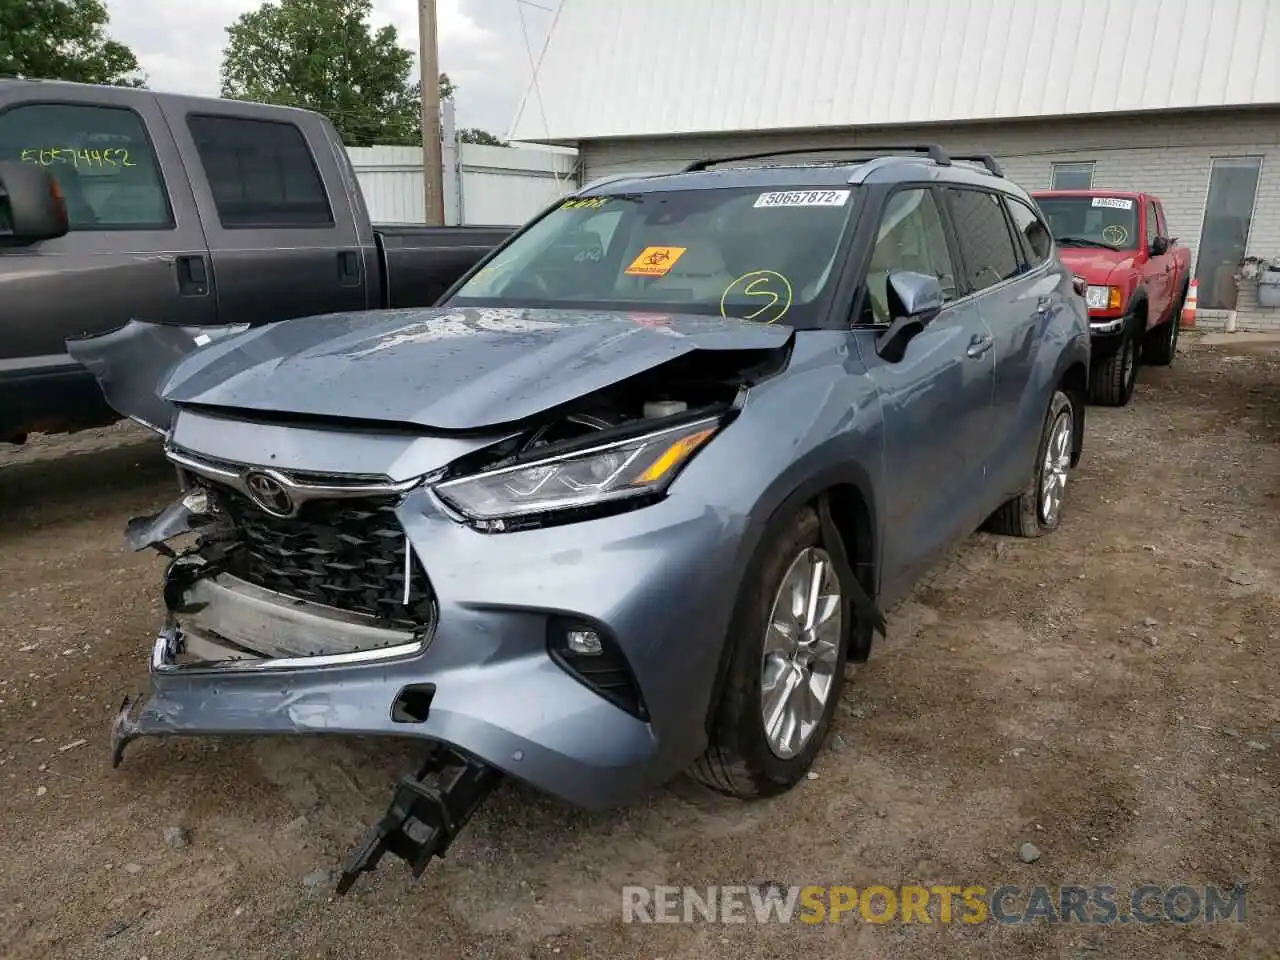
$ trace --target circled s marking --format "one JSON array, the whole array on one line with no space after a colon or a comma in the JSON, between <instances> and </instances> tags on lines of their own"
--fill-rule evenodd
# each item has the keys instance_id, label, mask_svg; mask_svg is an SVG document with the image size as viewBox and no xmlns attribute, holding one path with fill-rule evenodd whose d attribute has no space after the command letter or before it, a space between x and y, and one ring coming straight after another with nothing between
<instances>
[{"instance_id":1,"label":"circled s marking","mask_svg":"<svg viewBox=\"0 0 1280 960\"><path fill-rule=\"evenodd\" d=\"M793 302L793 292L791 283L783 274L769 270L756 270L741 275L727 287L721 297L720 308L722 317L728 318L726 304L730 296L736 294L759 301L759 305L746 315L745 319L766 323L775 323L786 314Z\"/></svg>"}]
</instances>

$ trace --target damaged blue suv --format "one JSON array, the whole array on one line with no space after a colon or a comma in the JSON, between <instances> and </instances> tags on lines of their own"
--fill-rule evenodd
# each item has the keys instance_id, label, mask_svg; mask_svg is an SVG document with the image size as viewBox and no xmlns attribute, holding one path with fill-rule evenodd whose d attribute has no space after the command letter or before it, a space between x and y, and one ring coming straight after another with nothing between
<instances>
[{"instance_id":1,"label":"damaged blue suv","mask_svg":"<svg viewBox=\"0 0 1280 960\"><path fill-rule=\"evenodd\" d=\"M930 146L844 149L833 161L756 156L695 162L680 173L601 180L555 205L486 257L432 309L340 313L254 327L188 328L135 321L109 334L68 342L119 411L161 431L184 488L171 508L130 522L128 542L171 555L162 588L167 611L151 654L151 695L123 708L112 732L116 763L130 739L158 735L366 734L421 738L428 755L348 861L341 889L388 851L422 869L450 840L503 774L589 808L625 802L687 769L712 788L747 799L780 792L802 779L822 746L851 661L865 661L889 605L975 528L1037 538L1059 527L1069 471L1080 459L1090 355L1087 310L1033 200L988 157L954 158Z\"/></svg>"}]
</instances>

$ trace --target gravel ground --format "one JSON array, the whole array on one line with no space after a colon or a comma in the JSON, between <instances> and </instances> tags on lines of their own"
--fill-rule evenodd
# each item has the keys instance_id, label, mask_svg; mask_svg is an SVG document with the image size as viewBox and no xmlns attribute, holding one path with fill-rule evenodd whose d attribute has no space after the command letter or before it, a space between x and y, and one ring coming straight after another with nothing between
<instances>
[{"instance_id":1,"label":"gravel ground","mask_svg":"<svg viewBox=\"0 0 1280 960\"><path fill-rule=\"evenodd\" d=\"M891 615L890 637L855 674L815 778L773 802L742 806L682 781L625 811L588 816L513 785L503 785L450 853L418 882L391 860L339 902L331 898L329 871L389 799L389 787L415 756L409 746L354 740L138 741L115 772L106 753L107 728L123 694L144 689L145 660L158 614L158 557L127 553L120 538L124 520L170 500L173 481L155 442L129 426L33 441L0 464L0 946L3 958L564 957L713 960L746 957L1276 957L1280 810L1280 352L1266 346L1204 346L1188 335L1175 368L1143 371L1136 399L1126 410L1090 409L1084 464L1073 476L1063 529L1041 542L975 536ZM877 924L623 924L621 888L627 884L759 884L795 884L1116 885L1123 892L1140 883L1248 884L1247 923L1123 925ZM1041 852L1033 864L1018 855L1028 841Z\"/></svg>"}]
</instances>

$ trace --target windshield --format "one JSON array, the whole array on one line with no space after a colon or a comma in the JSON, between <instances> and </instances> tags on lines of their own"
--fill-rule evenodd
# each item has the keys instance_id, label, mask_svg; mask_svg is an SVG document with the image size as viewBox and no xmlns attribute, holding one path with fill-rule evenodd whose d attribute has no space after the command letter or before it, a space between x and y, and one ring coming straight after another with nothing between
<instances>
[{"instance_id":1,"label":"windshield","mask_svg":"<svg viewBox=\"0 0 1280 960\"><path fill-rule=\"evenodd\" d=\"M1078 196L1074 197L1037 197L1037 202L1043 212L1057 243L1062 246L1098 246L1118 250L1135 248L1138 244L1138 228L1136 202L1132 197Z\"/></svg>"},{"instance_id":2,"label":"windshield","mask_svg":"<svg viewBox=\"0 0 1280 960\"><path fill-rule=\"evenodd\" d=\"M857 202L850 189L764 189L722 188L571 198L528 229L458 290L450 304L599 309L639 309L716 315L799 326L817 326L824 297L835 282L837 253L844 228Z\"/></svg>"}]
</instances>

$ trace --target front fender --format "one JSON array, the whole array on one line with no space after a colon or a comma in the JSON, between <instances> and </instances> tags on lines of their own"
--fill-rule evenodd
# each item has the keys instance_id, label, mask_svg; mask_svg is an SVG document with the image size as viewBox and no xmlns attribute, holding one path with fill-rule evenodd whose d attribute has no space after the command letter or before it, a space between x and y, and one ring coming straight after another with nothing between
<instances>
[{"instance_id":1,"label":"front fender","mask_svg":"<svg viewBox=\"0 0 1280 960\"><path fill-rule=\"evenodd\" d=\"M166 433L171 425L172 405L159 396L159 391L176 365L187 356L225 337L241 333L250 328L248 324L228 324L192 326L131 320L124 325L102 334L67 339L65 343L69 355L94 375L109 405L119 414L161 434Z\"/></svg>"}]
</instances>

